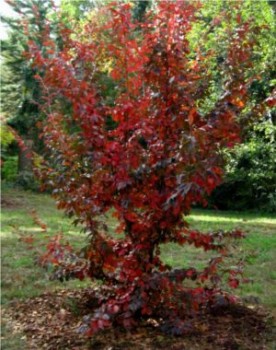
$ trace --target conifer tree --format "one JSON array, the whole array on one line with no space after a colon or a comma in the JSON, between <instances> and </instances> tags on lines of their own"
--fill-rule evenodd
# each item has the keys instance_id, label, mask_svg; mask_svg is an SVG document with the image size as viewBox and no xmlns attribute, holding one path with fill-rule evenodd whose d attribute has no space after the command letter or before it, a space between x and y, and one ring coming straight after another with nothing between
<instances>
[{"instance_id":1,"label":"conifer tree","mask_svg":"<svg viewBox=\"0 0 276 350\"><path fill-rule=\"evenodd\" d=\"M2 41L2 111L8 123L25 142L25 146L39 153L43 147L38 135L39 133L36 125L39 120L43 119L43 116L39 109L39 104L41 101L41 89L34 77L36 70L24 55L28 47L28 43L30 39L35 40L37 45L42 48L43 46L43 38L47 26L47 18L51 9L51 3L48 1L44 2L37 0L19 0L8 2L12 7L15 13L15 17L3 17L2 20L8 27L8 38ZM32 173L32 163L30 159L24 155L27 153L19 149L19 172L26 171ZM26 19L28 22L29 32L26 31ZM21 20L24 15L24 21Z\"/></svg>"}]
</instances>

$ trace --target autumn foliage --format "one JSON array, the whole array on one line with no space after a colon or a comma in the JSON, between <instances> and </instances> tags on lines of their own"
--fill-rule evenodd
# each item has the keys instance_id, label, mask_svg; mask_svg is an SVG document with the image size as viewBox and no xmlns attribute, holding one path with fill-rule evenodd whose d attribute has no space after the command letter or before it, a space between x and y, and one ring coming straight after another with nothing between
<instances>
[{"instance_id":1,"label":"autumn foliage","mask_svg":"<svg viewBox=\"0 0 276 350\"><path fill-rule=\"evenodd\" d=\"M99 279L104 282L99 308L87 321L86 331L90 334L115 324L128 328L134 327L140 319L154 318L162 330L176 335L189 331L191 317L218 300L232 300L220 290L221 275L220 270L228 254L228 239L242 237L241 231L203 233L190 229L185 219L194 203L206 204L206 197L221 182L222 170L220 151L223 147L230 147L239 141L239 127L237 118L246 104L248 83L246 71L251 65L251 54L254 43L250 38L250 23L240 23L239 28L232 33L232 42L225 55L224 69L225 81L221 96L210 111L204 113L200 103L208 97L210 78L208 71L208 59L212 52L202 52L200 46L191 52L188 37L200 7L198 2L160 1L156 11L148 13L143 23L134 22L131 13L131 6L127 4L112 4L100 10L94 19L72 32L61 26L59 46L45 28L43 50L37 47L35 40L29 42L30 52L26 53L39 73L37 77L44 91L44 103L41 107L47 118L42 126L42 137L47 149L44 166L40 170L44 185L51 189L59 208L85 228L89 238L88 245L77 254L69 245L62 246L59 239L50 242L43 261L52 262L56 267L56 276L60 278ZM202 271L193 267L173 269L160 259L160 246L169 242L214 251L216 255ZM230 286L238 287L241 270L224 267L221 272L226 275ZM106 226L106 217L111 215L117 219L116 234Z\"/></svg>"}]
</instances>

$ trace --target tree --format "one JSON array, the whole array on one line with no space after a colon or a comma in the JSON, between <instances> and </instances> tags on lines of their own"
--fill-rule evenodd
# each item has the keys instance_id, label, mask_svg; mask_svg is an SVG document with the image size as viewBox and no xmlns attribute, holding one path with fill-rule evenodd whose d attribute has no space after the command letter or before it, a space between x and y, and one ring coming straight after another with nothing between
<instances>
[{"instance_id":1,"label":"tree","mask_svg":"<svg viewBox=\"0 0 276 350\"><path fill-rule=\"evenodd\" d=\"M264 122L255 126L251 133L251 137L245 142L236 146L232 149L225 152L226 164L226 175L223 183L213 192L212 197L213 203L221 209L233 209L237 210L252 209L259 209L276 213L276 166L275 162L276 154L275 143L276 127L269 122Z\"/></svg>"},{"instance_id":2,"label":"tree","mask_svg":"<svg viewBox=\"0 0 276 350\"><path fill-rule=\"evenodd\" d=\"M72 26L72 22L78 22L84 19L86 15L88 15L93 9L98 7L102 5L105 1L93 0L77 0L73 1L67 0L62 0L60 4L60 8L62 15L62 19L64 23L68 26Z\"/></svg>"},{"instance_id":3,"label":"tree","mask_svg":"<svg viewBox=\"0 0 276 350\"><path fill-rule=\"evenodd\" d=\"M150 0L142 0L144 1L134 2L135 6L133 11L133 15L134 19L139 20L137 21L142 22L144 17L147 10L151 5L152 1Z\"/></svg>"},{"instance_id":4,"label":"tree","mask_svg":"<svg viewBox=\"0 0 276 350\"><path fill-rule=\"evenodd\" d=\"M35 38L37 44L41 49L43 46L43 36L46 29L47 17L51 10L51 6L50 2L43 2L36 0L18 0L16 1L8 1L17 16L13 18L3 18L4 22L8 25L9 29L8 38L2 42L2 68L3 73L2 78L2 99L1 110L4 115L8 125L12 126L19 136L25 141L25 145L29 151L23 150L19 147L19 159L18 164L19 178L27 176L30 177L30 181L33 182L32 173L32 159L27 156L31 150L41 152L43 146L38 136L39 132L36 125L43 117L39 109L39 102L41 98L41 89L39 84L34 77L36 70L26 58L23 53L28 49L28 42L31 38ZM26 20L28 21L29 27L29 33L26 32ZM22 22L22 15L25 21Z\"/></svg>"},{"instance_id":5,"label":"tree","mask_svg":"<svg viewBox=\"0 0 276 350\"><path fill-rule=\"evenodd\" d=\"M239 22L245 22L249 20L252 26L251 39L258 43L253 50L251 58L253 63L246 73L249 84L248 98L246 106L240 116L244 125L241 136L242 144L238 145L233 149L225 151L225 173L223 182L212 194L210 200L212 206L214 205L220 209L258 209L275 211L274 199L276 190L274 178L275 169L274 160L274 141L263 132L259 130L266 129L273 133L273 121L276 115L276 109L272 107L263 109L264 115L258 121L253 114L257 104L262 104L271 94L275 86L275 56L274 52L275 42L275 15L272 8L267 1L255 2L250 0L246 0L234 7L233 3L222 0L218 0L210 3L205 1L200 11L199 18L190 35L191 43L201 43L202 49L207 55L211 50L217 53L211 56L209 62L209 69L213 81L210 87L210 93L201 103L201 109L205 111L212 107L221 91L221 87L224 83L223 66L228 63L225 59L227 52L229 31L239 27ZM249 77L253 77L250 83Z\"/></svg>"},{"instance_id":6,"label":"tree","mask_svg":"<svg viewBox=\"0 0 276 350\"><path fill-rule=\"evenodd\" d=\"M187 37L197 19L198 3L159 1L156 13L149 13L143 24L133 20L130 4L112 4L99 10L96 20L89 22L77 35L61 27L60 32L63 42L63 49L58 51L51 37L45 38L43 50L33 42L29 43L29 56L39 73L36 77L44 90L44 102L41 107L48 117L43 126L42 135L50 156L50 165L45 163L41 176L46 186L51 187L59 208L75 218L75 224L82 224L90 237L89 244L79 253L74 254L68 245L62 246L59 239L50 243L42 261L55 263L58 278L96 278L105 282L100 306L88 322L88 330L90 334L111 325L121 325L126 328L134 327L141 318L156 317L163 331L174 334L181 334L189 330L188 316L219 300L233 300L222 292L220 268L227 274L230 286L238 287L240 269L223 266L223 262L228 253L227 240L243 236L240 231L203 233L189 229L185 218L194 203L204 203L206 197L220 183L222 174L220 149L230 147L239 141L238 117L246 105L248 84L246 72L251 66L251 53L256 44L251 39L249 22L239 22L239 26L227 34L232 37L226 49L224 71L225 80L216 103L204 114L197 105L210 91L208 87L212 80L207 70L209 57L197 46L192 53ZM163 263L160 257L160 246L170 242L182 245L187 244L206 250L213 250L216 255L202 271L191 268L173 269ZM103 71L116 86L116 94L112 103L106 99L108 86L102 78ZM111 214L119 220L116 232L121 236L112 235L105 223L105 216ZM183 283L187 279L194 281L196 287L190 288ZM109 120L114 121L114 128L106 128ZM63 106L65 100L68 106L65 113ZM109 60L108 66L102 63Z\"/></svg>"}]
</instances>

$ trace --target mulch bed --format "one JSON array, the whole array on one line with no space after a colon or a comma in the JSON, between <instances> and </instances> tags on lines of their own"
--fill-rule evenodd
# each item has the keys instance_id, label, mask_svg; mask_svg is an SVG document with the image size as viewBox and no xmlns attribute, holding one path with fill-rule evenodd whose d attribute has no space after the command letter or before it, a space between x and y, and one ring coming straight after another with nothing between
<instances>
[{"instance_id":1,"label":"mulch bed","mask_svg":"<svg viewBox=\"0 0 276 350\"><path fill-rule=\"evenodd\" d=\"M17 333L25 334L28 346L27 350L57 350L61 349L80 350L86 349L117 350L155 350L159 349L174 350L266 350L275 349L273 342L272 319L266 311L258 306L247 306L239 304L217 309L196 320L194 331L189 335L178 337L169 336L162 333L152 325L146 323L134 331L128 332L118 329L107 330L94 336L91 340L78 332L84 317L96 307L97 301L94 289L84 289L80 290L62 290L54 292L45 293L38 297L23 301L15 301L3 310L3 319L15 335Z\"/></svg>"}]
</instances>

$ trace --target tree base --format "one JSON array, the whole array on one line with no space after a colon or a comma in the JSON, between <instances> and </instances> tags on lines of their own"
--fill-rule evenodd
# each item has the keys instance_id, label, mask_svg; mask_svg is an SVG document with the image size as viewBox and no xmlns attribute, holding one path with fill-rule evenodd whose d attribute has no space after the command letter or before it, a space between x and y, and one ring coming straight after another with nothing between
<instances>
[{"instance_id":1,"label":"tree base","mask_svg":"<svg viewBox=\"0 0 276 350\"><path fill-rule=\"evenodd\" d=\"M245 349L256 350L273 348L272 320L268 313L260 306L252 305L244 305L240 303L223 306L218 306L207 311L199 317L193 320L193 327L190 332L182 336L170 336L163 333L159 330L157 321L150 317L147 321L142 321L134 331L125 331L118 327L99 332L89 339L77 331L88 313L92 313L99 306L97 296L98 288L78 290L62 290L52 293L44 293L39 297L20 302L13 302L3 312L3 321L11 332L3 335L2 342L7 342L9 337L15 337L17 332L21 338L25 338L27 343L26 348L34 350L39 349L53 350L64 349L103 349L124 350L129 349L146 350L167 349L207 350L238 349Z\"/></svg>"}]
</instances>

